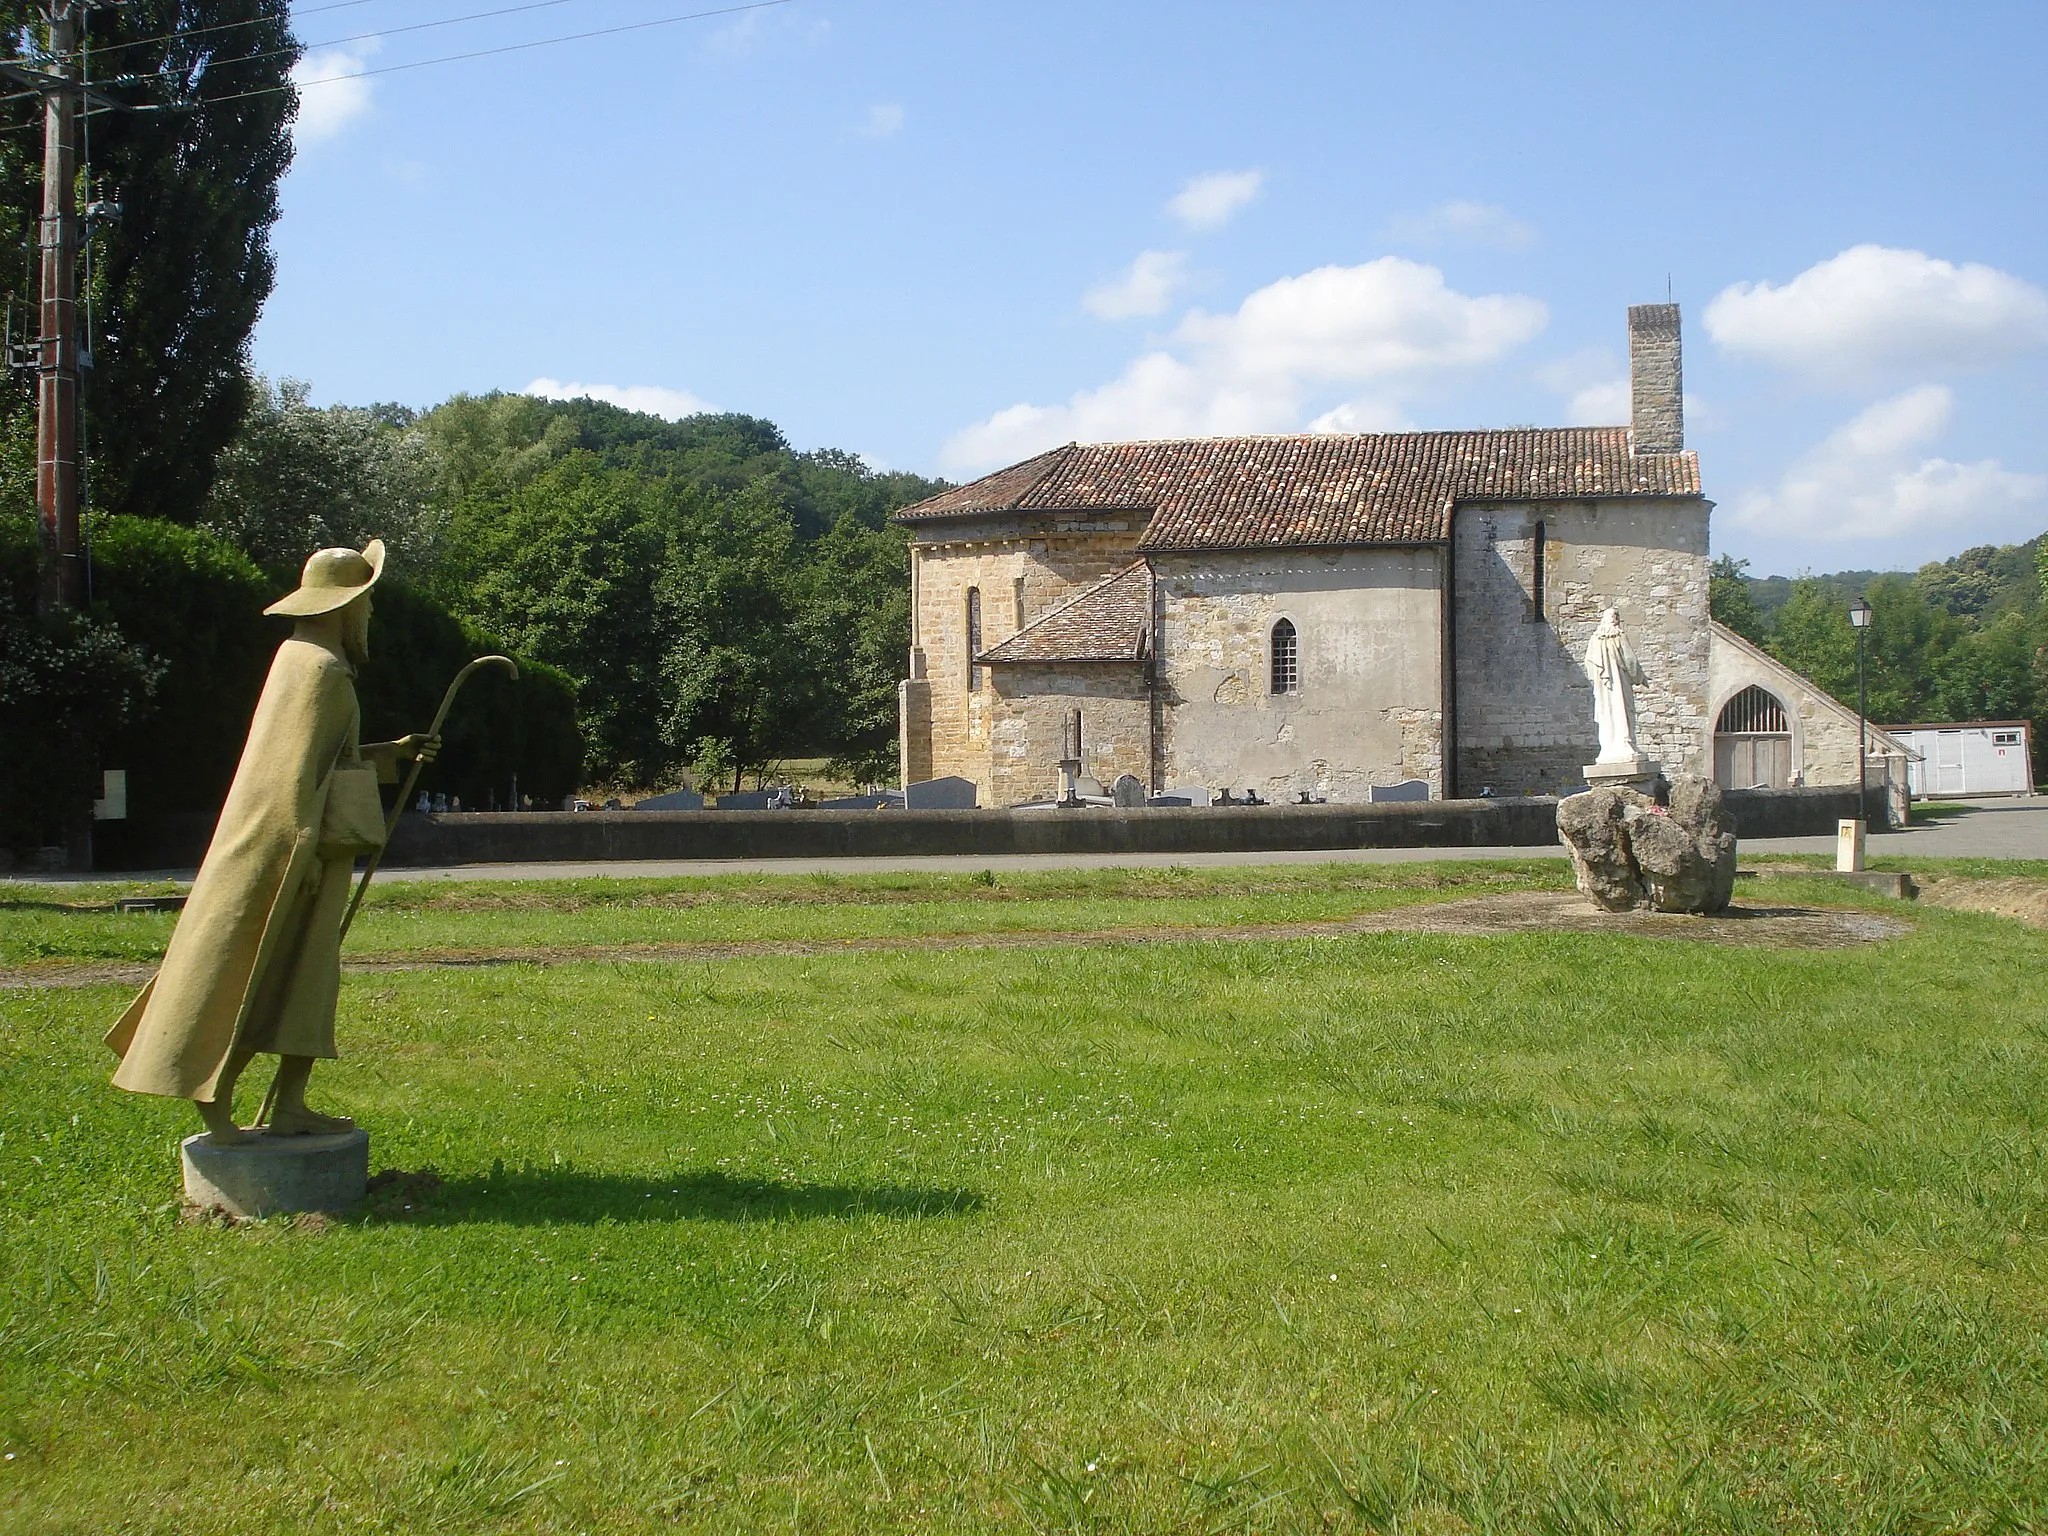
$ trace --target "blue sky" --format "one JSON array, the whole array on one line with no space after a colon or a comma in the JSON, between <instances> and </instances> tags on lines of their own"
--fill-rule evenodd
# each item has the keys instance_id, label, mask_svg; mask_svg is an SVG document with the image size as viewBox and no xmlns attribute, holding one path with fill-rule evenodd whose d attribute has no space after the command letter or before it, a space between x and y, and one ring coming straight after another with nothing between
<instances>
[{"instance_id":1,"label":"blue sky","mask_svg":"<svg viewBox=\"0 0 2048 1536\"><path fill-rule=\"evenodd\" d=\"M309 88L278 230L279 283L255 339L258 369L310 380L317 400L434 402L456 391L576 388L669 412L705 405L773 418L799 447L846 447L879 464L963 478L1059 441L1208 432L1465 427L1625 420L1625 306L1674 296L1685 308L1688 442L1700 452L1717 547L1767 572L1905 565L2048 528L2048 94L2037 88L2048 6L930 3L794 0L776 7ZM689 12L688 0L574 0L426 31L388 30L499 7L508 0L361 0L297 17L308 80Z\"/></svg>"}]
</instances>

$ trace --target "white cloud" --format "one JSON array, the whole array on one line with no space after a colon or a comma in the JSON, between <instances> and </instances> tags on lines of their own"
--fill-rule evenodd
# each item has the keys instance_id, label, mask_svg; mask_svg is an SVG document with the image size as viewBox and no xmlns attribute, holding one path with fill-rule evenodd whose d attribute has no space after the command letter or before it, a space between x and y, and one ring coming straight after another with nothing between
<instances>
[{"instance_id":1,"label":"white cloud","mask_svg":"<svg viewBox=\"0 0 2048 1536\"><path fill-rule=\"evenodd\" d=\"M905 108L899 104L890 103L871 106L859 130L863 135L874 138L881 138L895 135L904 127L907 117Z\"/></svg>"},{"instance_id":2,"label":"white cloud","mask_svg":"<svg viewBox=\"0 0 2048 1536\"><path fill-rule=\"evenodd\" d=\"M715 410L715 406L686 391L648 385L623 386L562 381L542 376L533 380L520 392L551 400L594 399L627 409L673 420Z\"/></svg>"},{"instance_id":3,"label":"white cloud","mask_svg":"<svg viewBox=\"0 0 2048 1536\"><path fill-rule=\"evenodd\" d=\"M1338 434L1391 432L1411 429L1412 424L1397 406L1388 401L1363 398L1342 403L1314 418L1308 425L1309 432Z\"/></svg>"},{"instance_id":4,"label":"white cloud","mask_svg":"<svg viewBox=\"0 0 2048 1536\"><path fill-rule=\"evenodd\" d=\"M1160 314L1168 308L1185 279L1187 258L1186 252L1150 250L1141 253L1124 273L1110 281L1091 288L1083 297L1083 306L1100 319L1115 320Z\"/></svg>"},{"instance_id":5,"label":"white cloud","mask_svg":"<svg viewBox=\"0 0 2048 1536\"><path fill-rule=\"evenodd\" d=\"M1256 197L1263 184L1264 173L1258 169L1233 172L1213 172L1191 178L1166 205L1171 214L1191 229L1206 230L1220 228Z\"/></svg>"},{"instance_id":6,"label":"white cloud","mask_svg":"<svg viewBox=\"0 0 2048 1536\"><path fill-rule=\"evenodd\" d=\"M1499 206L1460 200L1439 204L1418 215L1403 215L1392 220L1391 231L1396 239L1427 245L1454 244L1486 245L1509 251L1525 249L1536 241L1536 228Z\"/></svg>"},{"instance_id":7,"label":"white cloud","mask_svg":"<svg viewBox=\"0 0 2048 1536\"><path fill-rule=\"evenodd\" d=\"M1829 382L1853 384L1895 372L1981 366L2048 344L2048 293L2017 276L1980 263L1955 264L1915 251L1863 244L1806 269L1780 288L1768 282L1732 284L1712 301L1704 314L1707 331L1722 348L1807 373Z\"/></svg>"},{"instance_id":8,"label":"white cloud","mask_svg":"<svg viewBox=\"0 0 2048 1536\"><path fill-rule=\"evenodd\" d=\"M303 55L289 73L301 96L292 131L295 144L302 146L331 139L373 109L373 82L360 78L381 43L374 37L347 45L317 49Z\"/></svg>"},{"instance_id":9,"label":"white cloud","mask_svg":"<svg viewBox=\"0 0 2048 1536\"><path fill-rule=\"evenodd\" d=\"M1610 426L1631 424L1633 403L1630 379L1623 377L1587 386L1574 392L1566 405L1566 426Z\"/></svg>"},{"instance_id":10,"label":"white cloud","mask_svg":"<svg viewBox=\"0 0 2048 1536\"><path fill-rule=\"evenodd\" d=\"M1967 463L1920 456L1920 450L1943 436L1954 418L1953 395L1944 385L1922 385L1871 405L1793 464L1774 491L1752 491L1737 502L1736 521L1780 535L1821 540L1877 539L1937 533L1946 548L2001 521L1999 516L2048 500L2048 475L2016 473L1990 459Z\"/></svg>"},{"instance_id":11,"label":"white cloud","mask_svg":"<svg viewBox=\"0 0 2048 1536\"><path fill-rule=\"evenodd\" d=\"M1591 346L1541 366L1534 372L1537 382L1554 393L1566 397L1565 424L1577 426L1616 425L1629 423L1632 407L1630 380L1608 349Z\"/></svg>"},{"instance_id":12,"label":"white cloud","mask_svg":"<svg viewBox=\"0 0 2048 1536\"><path fill-rule=\"evenodd\" d=\"M1543 330L1549 316L1542 302L1520 294L1466 296L1449 288L1438 269L1391 256L1357 266L1330 266L1278 280L1250 294L1233 314L1188 313L1165 347L1137 357L1121 376L1096 388L1078 392L1063 405L1017 404L959 432L943 448L944 461L956 472L984 470L1066 441L1296 430L1311 391L1337 384L1373 387L1317 420L1319 430L1349 422L1394 424L1402 389L1428 373L1490 363Z\"/></svg>"},{"instance_id":13,"label":"white cloud","mask_svg":"<svg viewBox=\"0 0 2048 1536\"><path fill-rule=\"evenodd\" d=\"M764 12L758 9L739 16L736 20L716 28L705 35L704 45L707 51L732 55L741 55L750 52L760 40L764 21Z\"/></svg>"}]
</instances>

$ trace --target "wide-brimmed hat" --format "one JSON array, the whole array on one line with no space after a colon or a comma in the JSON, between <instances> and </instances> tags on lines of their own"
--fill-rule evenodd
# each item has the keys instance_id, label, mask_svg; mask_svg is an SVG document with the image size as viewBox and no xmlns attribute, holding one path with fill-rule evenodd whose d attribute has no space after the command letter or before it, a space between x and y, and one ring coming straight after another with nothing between
<instances>
[{"instance_id":1,"label":"wide-brimmed hat","mask_svg":"<svg viewBox=\"0 0 2048 1536\"><path fill-rule=\"evenodd\" d=\"M298 617L315 616L339 609L373 587L382 574L385 552L382 541L374 538L360 552L345 547L324 549L314 553L304 565L300 587L264 609L265 614Z\"/></svg>"}]
</instances>

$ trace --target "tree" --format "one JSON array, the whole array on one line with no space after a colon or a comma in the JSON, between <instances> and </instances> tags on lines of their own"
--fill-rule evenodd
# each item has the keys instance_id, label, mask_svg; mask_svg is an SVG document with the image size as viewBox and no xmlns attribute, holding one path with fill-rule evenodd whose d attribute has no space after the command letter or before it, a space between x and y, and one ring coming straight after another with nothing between
<instances>
[{"instance_id":1,"label":"tree","mask_svg":"<svg viewBox=\"0 0 2048 1536\"><path fill-rule=\"evenodd\" d=\"M2028 614L2009 610L1982 630L1963 635L1949 647L1934 666L1939 717L1952 720L2031 719L2036 713L2038 697L2036 677L2036 627Z\"/></svg>"},{"instance_id":2,"label":"tree","mask_svg":"<svg viewBox=\"0 0 2048 1536\"><path fill-rule=\"evenodd\" d=\"M1723 556L1714 561L1710 569L1710 612L1713 619L1755 644L1762 645L1765 640L1765 620L1756 605L1746 573L1749 561Z\"/></svg>"},{"instance_id":3,"label":"tree","mask_svg":"<svg viewBox=\"0 0 2048 1536\"><path fill-rule=\"evenodd\" d=\"M95 507L192 523L201 516L217 454L236 432L248 394L246 343L275 277L268 232L279 215L277 189L293 154L289 130L298 102L288 74L298 55L284 0L133 0L91 12L88 25L91 73L106 92L134 108L94 115L86 193L120 212L91 222L93 361L82 387ZM0 106L0 126L21 125L22 131L0 133L0 243L12 251L32 232L41 202L40 139L33 100ZM13 42L30 35L42 8L37 0L0 0L0 30Z\"/></svg>"},{"instance_id":4,"label":"tree","mask_svg":"<svg viewBox=\"0 0 2048 1536\"><path fill-rule=\"evenodd\" d=\"M1949 559L1922 566L1913 581L1932 605L1957 617L1987 625L2003 612L2016 608L2030 612L2037 602L2036 562L2042 541L2013 545L1972 547Z\"/></svg>"},{"instance_id":5,"label":"tree","mask_svg":"<svg viewBox=\"0 0 2048 1536\"><path fill-rule=\"evenodd\" d=\"M906 675L910 628L907 536L899 526L870 527L850 511L813 548L804 618L816 663L828 685L816 745L831 752L830 772L864 783L892 780L897 765L898 683Z\"/></svg>"},{"instance_id":6,"label":"tree","mask_svg":"<svg viewBox=\"0 0 2048 1536\"><path fill-rule=\"evenodd\" d=\"M817 741L820 668L802 620L804 595L791 520L764 483L735 495L699 497L673 528L656 591L663 645L660 664L665 708L662 731L671 762L680 764L708 736L730 746L736 788L741 774Z\"/></svg>"},{"instance_id":7,"label":"tree","mask_svg":"<svg viewBox=\"0 0 2048 1536\"><path fill-rule=\"evenodd\" d=\"M587 770L600 777L639 782L658 776L672 763L676 749L665 728L661 633L654 592L666 553L675 489L627 472L604 469L591 453L577 450L520 485L490 484L465 497L451 512L441 587L459 618L507 640L517 651L560 669L576 692L587 745Z\"/></svg>"},{"instance_id":8,"label":"tree","mask_svg":"<svg viewBox=\"0 0 2048 1536\"><path fill-rule=\"evenodd\" d=\"M163 661L128 641L116 626L88 612L65 611L41 618L14 593L0 592L0 783L9 787L0 800L0 847L38 846L65 841L89 810L99 742L144 713L164 674Z\"/></svg>"},{"instance_id":9,"label":"tree","mask_svg":"<svg viewBox=\"0 0 2048 1536\"><path fill-rule=\"evenodd\" d=\"M286 378L276 386L258 379L241 426L218 460L216 479L204 510L204 524L273 571L294 572L312 550L344 544L358 547L371 536L385 539L395 566L415 581L431 576L438 564L445 514L441 507L439 455L430 433L393 408L311 407L306 383Z\"/></svg>"},{"instance_id":10,"label":"tree","mask_svg":"<svg viewBox=\"0 0 2048 1536\"><path fill-rule=\"evenodd\" d=\"M1864 671L1869 719L1899 723L1925 718L1935 707L1935 662L1965 627L1958 620L1931 607L1909 578L1892 573L1871 580L1864 596L1874 611L1864 638ZM1858 687L1856 634L1848 619L1848 603L1837 588L1817 578L1802 577L1778 615L1771 631L1771 652L1844 703L1854 704Z\"/></svg>"},{"instance_id":11,"label":"tree","mask_svg":"<svg viewBox=\"0 0 2048 1536\"><path fill-rule=\"evenodd\" d=\"M1856 679L1856 642L1843 599L1832 586L1813 576L1802 576L1793 582L1791 593L1776 615L1771 630L1770 649L1777 658L1837 698L1855 699Z\"/></svg>"}]
</instances>

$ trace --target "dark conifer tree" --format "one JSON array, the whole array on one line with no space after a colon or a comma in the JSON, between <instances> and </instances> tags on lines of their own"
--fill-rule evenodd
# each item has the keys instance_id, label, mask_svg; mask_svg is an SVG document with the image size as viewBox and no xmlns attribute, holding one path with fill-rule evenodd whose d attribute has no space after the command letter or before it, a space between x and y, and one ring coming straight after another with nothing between
<instances>
[{"instance_id":1,"label":"dark conifer tree","mask_svg":"<svg viewBox=\"0 0 2048 1536\"><path fill-rule=\"evenodd\" d=\"M89 122L90 176L83 195L121 212L92 221L94 343L84 393L95 508L192 522L200 516L218 452L234 435L249 397L247 341L275 279L268 231L279 215L278 186L292 158L290 127L298 103L288 75L298 56L284 0L132 0L88 16L88 64L95 87L131 109L95 112ZM0 106L0 240L16 252L32 241L41 197L39 106L32 98ZM0 0L0 27L12 57L37 46L42 6L35 0ZM25 278L17 265L0 276L0 284L21 291ZM18 389L5 402L17 412L26 401ZM18 298L33 301L33 271Z\"/></svg>"}]
</instances>

